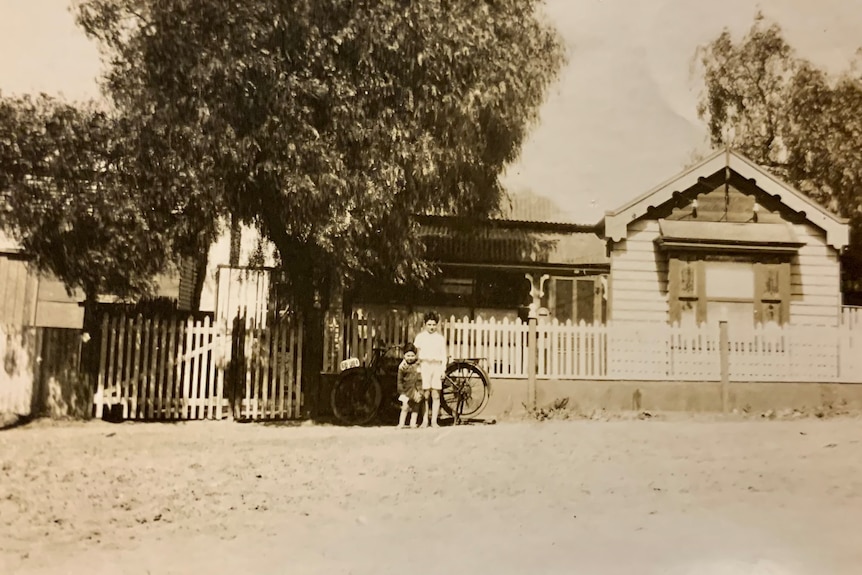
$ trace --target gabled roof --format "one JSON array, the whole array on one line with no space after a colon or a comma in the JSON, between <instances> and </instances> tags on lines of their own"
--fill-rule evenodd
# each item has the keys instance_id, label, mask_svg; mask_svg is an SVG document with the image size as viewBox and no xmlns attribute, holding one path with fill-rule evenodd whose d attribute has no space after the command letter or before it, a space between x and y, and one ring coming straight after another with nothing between
<instances>
[{"instance_id":1,"label":"gabled roof","mask_svg":"<svg viewBox=\"0 0 862 575\"><path fill-rule=\"evenodd\" d=\"M751 180L753 184L792 210L804 216L808 221L826 232L827 242L838 250L844 247L849 243L849 231L848 220L837 216L821 206L792 186L780 180L759 166L733 150L728 149L718 151L707 158L617 209L606 212L604 220L606 237L614 241L620 241L626 237L629 224L645 216L648 209L657 207L671 200L674 194L688 189L695 185L701 177L707 177L725 168L729 168L744 178Z\"/></svg>"}]
</instances>

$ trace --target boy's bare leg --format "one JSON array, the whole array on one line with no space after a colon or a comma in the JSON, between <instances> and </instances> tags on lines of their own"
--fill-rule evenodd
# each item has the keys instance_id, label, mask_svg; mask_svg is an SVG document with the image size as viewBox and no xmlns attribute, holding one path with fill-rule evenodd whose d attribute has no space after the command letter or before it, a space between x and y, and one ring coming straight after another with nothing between
<instances>
[{"instance_id":1,"label":"boy's bare leg","mask_svg":"<svg viewBox=\"0 0 862 575\"><path fill-rule=\"evenodd\" d=\"M427 406L429 405L431 396L431 390L423 390L424 400L423 410L422 417L422 422L420 426L423 428L428 427L429 422L428 411Z\"/></svg>"},{"instance_id":2,"label":"boy's bare leg","mask_svg":"<svg viewBox=\"0 0 862 575\"><path fill-rule=\"evenodd\" d=\"M432 427L439 427L438 420L439 413L440 409L440 391L435 389L436 390L432 390L432 398L431 419L431 423Z\"/></svg>"},{"instance_id":3,"label":"boy's bare leg","mask_svg":"<svg viewBox=\"0 0 862 575\"><path fill-rule=\"evenodd\" d=\"M412 412L410 416L410 428L414 428L418 427L418 423L419 414L422 408L421 404L417 409Z\"/></svg>"},{"instance_id":4,"label":"boy's bare leg","mask_svg":"<svg viewBox=\"0 0 862 575\"><path fill-rule=\"evenodd\" d=\"M402 401L401 411L400 412L399 419L398 428L402 428L406 427L406 420L409 409L409 405L407 401Z\"/></svg>"}]
</instances>

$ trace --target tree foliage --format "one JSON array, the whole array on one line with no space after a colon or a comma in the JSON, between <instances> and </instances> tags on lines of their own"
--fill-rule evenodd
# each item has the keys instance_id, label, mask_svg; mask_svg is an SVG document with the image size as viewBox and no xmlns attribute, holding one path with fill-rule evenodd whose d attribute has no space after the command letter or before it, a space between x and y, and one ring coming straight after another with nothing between
<instances>
[{"instance_id":1,"label":"tree foliage","mask_svg":"<svg viewBox=\"0 0 862 575\"><path fill-rule=\"evenodd\" d=\"M108 96L140 137L137 172L151 175L142 185L157 192L167 186L189 190L189 206L216 216L232 214L255 226L274 243L298 292L308 293L323 270L335 268L348 273L370 273L404 282L427 273L413 215L432 212L481 217L496 209L503 193L498 174L514 159L565 56L557 33L540 15L542 0L250 0L242 3L225 0L82 0L78 6L78 22L101 44L108 66L104 80Z\"/></svg>"},{"instance_id":2,"label":"tree foliage","mask_svg":"<svg viewBox=\"0 0 862 575\"><path fill-rule=\"evenodd\" d=\"M851 246L844 258L845 270L854 281L862 278L862 154L862 78L852 68L837 77L828 74L796 54L786 41L779 26L769 22L759 14L750 30L741 40L735 42L727 30L697 53L705 84L699 108L700 116L707 121L711 141L714 146L732 146L841 216L849 218L851 226Z\"/></svg>"},{"instance_id":3,"label":"tree foliage","mask_svg":"<svg viewBox=\"0 0 862 575\"><path fill-rule=\"evenodd\" d=\"M153 276L168 265L179 228L176 207L166 195L141 195L127 169L127 138L120 122L93 104L70 104L43 95L39 97L0 98L0 196L3 200L0 210L0 226L18 240L40 270L51 272L63 281L69 290L80 288L91 299L102 292L123 296L137 295L150 290Z\"/></svg>"}]
</instances>

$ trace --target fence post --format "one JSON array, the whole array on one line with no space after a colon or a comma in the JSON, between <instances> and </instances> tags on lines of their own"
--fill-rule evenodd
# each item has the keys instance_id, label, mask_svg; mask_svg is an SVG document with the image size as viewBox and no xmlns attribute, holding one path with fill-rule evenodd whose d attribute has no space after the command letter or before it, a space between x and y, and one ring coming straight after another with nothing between
<instances>
[{"instance_id":1,"label":"fence post","mask_svg":"<svg viewBox=\"0 0 862 575\"><path fill-rule=\"evenodd\" d=\"M541 303L541 299L544 295L544 284L550 278L549 274L542 274L539 278L538 274L525 273L525 277L531 284L530 294L532 301L529 308L528 323L528 348L529 352L528 361L528 399L531 409L536 409L536 390L537 368L538 353L537 336L537 327L538 313Z\"/></svg>"},{"instance_id":2,"label":"fence post","mask_svg":"<svg viewBox=\"0 0 862 575\"><path fill-rule=\"evenodd\" d=\"M720 362L721 388L721 393L722 411L727 414L729 400L728 395L729 373L729 347L728 324L726 320L719 321L719 340Z\"/></svg>"},{"instance_id":3,"label":"fence post","mask_svg":"<svg viewBox=\"0 0 862 575\"><path fill-rule=\"evenodd\" d=\"M535 410L537 406L537 392L536 388L537 382L538 339L537 336L537 317L531 315L528 320L528 363L527 367L528 383L528 400L530 409Z\"/></svg>"}]
</instances>

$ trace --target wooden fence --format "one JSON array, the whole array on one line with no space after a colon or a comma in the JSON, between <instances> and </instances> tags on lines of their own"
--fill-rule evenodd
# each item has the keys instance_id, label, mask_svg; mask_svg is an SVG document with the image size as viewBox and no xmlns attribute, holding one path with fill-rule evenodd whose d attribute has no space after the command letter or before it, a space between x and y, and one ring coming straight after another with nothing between
<instances>
[{"instance_id":1,"label":"wooden fence","mask_svg":"<svg viewBox=\"0 0 862 575\"><path fill-rule=\"evenodd\" d=\"M210 319L180 321L107 316L102 321L98 372L94 402L96 417L102 417L107 409L120 412L113 415L127 419L220 419L229 414L241 419L271 419L300 417L302 401L301 378L302 321L285 319L264 329L249 327L244 320L212 323Z\"/></svg>"},{"instance_id":2,"label":"wooden fence","mask_svg":"<svg viewBox=\"0 0 862 575\"><path fill-rule=\"evenodd\" d=\"M230 364L231 379L240 385L234 392L236 399L235 411L239 419L290 419L301 417L302 342L303 334L301 319L294 324L284 321L266 328L245 328L243 324L237 324L233 336L233 360Z\"/></svg>"},{"instance_id":3,"label":"wooden fence","mask_svg":"<svg viewBox=\"0 0 862 575\"><path fill-rule=\"evenodd\" d=\"M0 325L0 414L20 416L89 417L92 404L92 391L87 376L81 372L80 365L83 340L81 330L74 329Z\"/></svg>"},{"instance_id":4,"label":"wooden fence","mask_svg":"<svg viewBox=\"0 0 862 575\"><path fill-rule=\"evenodd\" d=\"M37 364L35 360L35 333L30 329L21 327L16 325L0 324L0 415L27 416L31 415L35 369Z\"/></svg>"},{"instance_id":5,"label":"wooden fence","mask_svg":"<svg viewBox=\"0 0 862 575\"><path fill-rule=\"evenodd\" d=\"M551 321L535 326L537 377L543 379L712 381L721 380L719 325L679 326L657 323L576 324ZM728 331L729 379L735 381L862 382L862 316L858 310L844 310L841 326L833 327L778 325L754 326L730 325ZM491 376L497 378L526 378L530 346L530 329L527 323L517 320L486 320L450 317L443 322L442 328L451 358L480 358ZM344 318L344 350L341 358L354 357L367 361L372 344L379 340L399 345L411 340L418 327L416 319L404 314L387 314L376 317L354 315Z\"/></svg>"}]
</instances>

